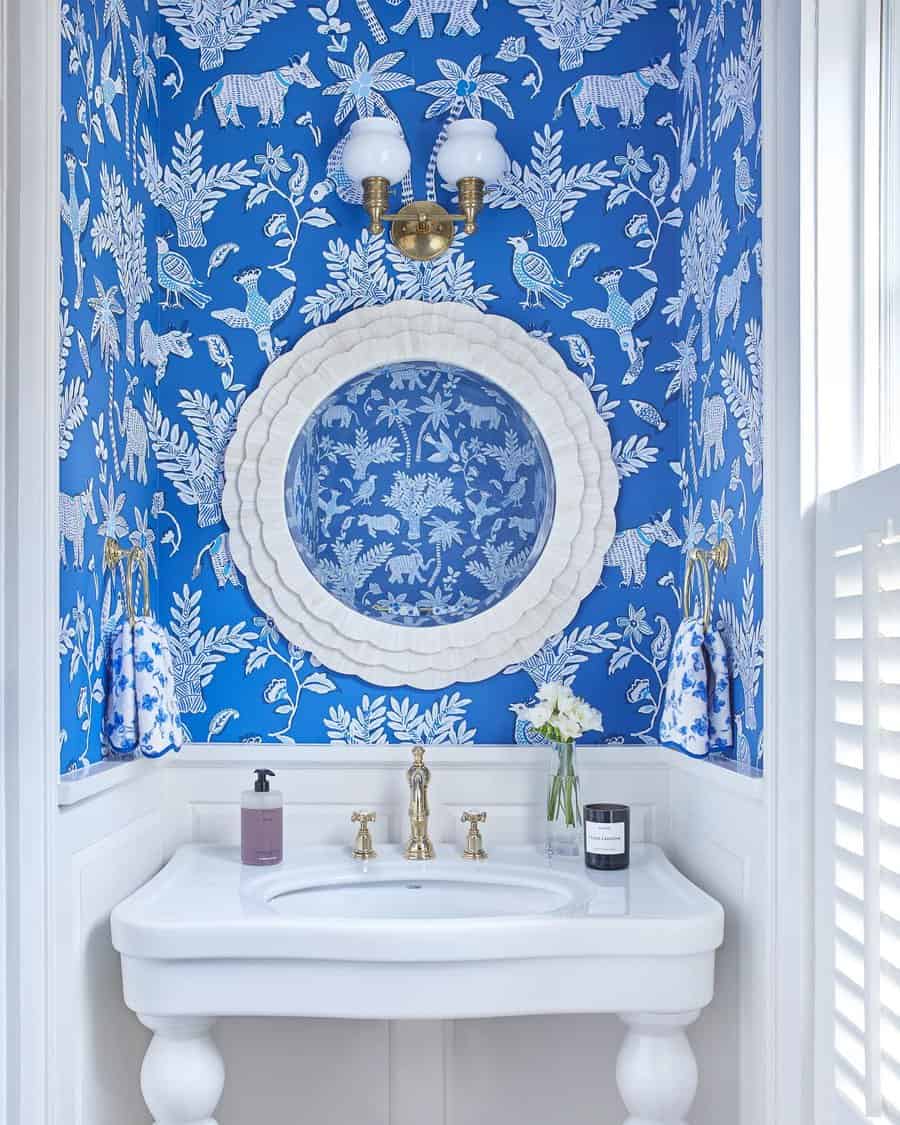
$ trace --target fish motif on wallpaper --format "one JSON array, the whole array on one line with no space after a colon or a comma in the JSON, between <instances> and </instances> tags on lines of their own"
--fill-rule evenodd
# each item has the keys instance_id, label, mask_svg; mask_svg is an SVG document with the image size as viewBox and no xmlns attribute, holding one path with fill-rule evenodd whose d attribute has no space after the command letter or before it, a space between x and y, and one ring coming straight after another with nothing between
<instances>
[{"instance_id":1,"label":"fish motif on wallpaper","mask_svg":"<svg viewBox=\"0 0 900 1125\"><path fill-rule=\"evenodd\" d=\"M572 684L604 713L605 741L654 741L687 549L726 541L732 562L717 585L716 612L735 670L736 750L741 762L762 765L763 584L761 571L762 403L760 76L760 0L398 0L330 0L312 7L289 0L159 0L157 27L148 27L145 0L68 0L62 7L61 295L59 337L61 768L102 758L100 722L105 644L123 610L122 574L102 569L103 537L143 546L152 560L154 609L170 633L185 727L190 737L270 742L529 741L504 705L557 678ZM350 309L405 299L461 302L511 317L560 352L608 425L622 487L604 580L565 629L503 675L458 691L386 693L321 667L313 654L292 646L248 599L221 520L222 464L237 412L269 361L302 334ZM444 613L500 591L526 564L540 531L529 442L492 402L468 392L452 395L444 422L432 426L420 409L432 395L415 370L396 369L384 382L362 380L323 411L321 438L333 443L308 482L316 500L298 513L322 547L323 582L401 615L431 599ZM451 122L468 115L494 121L512 160L472 236L458 235L448 254L431 263L412 263L364 226L359 190L341 170L342 141L353 118L375 114L401 122L413 150L413 169L395 190L394 203L424 196L454 205L436 170L436 154Z\"/></svg>"}]
</instances>

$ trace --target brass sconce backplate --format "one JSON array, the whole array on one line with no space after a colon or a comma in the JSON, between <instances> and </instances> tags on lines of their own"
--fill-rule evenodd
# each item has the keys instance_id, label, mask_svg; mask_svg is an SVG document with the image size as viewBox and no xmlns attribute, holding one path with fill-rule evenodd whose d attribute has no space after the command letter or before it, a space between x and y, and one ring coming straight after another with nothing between
<instances>
[{"instance_id":1,"label":"brass sconce backplate","mask_svg":"<svg viewBox=\"0 0 900 1125\"><path fill-rule=\"evenodd\" d=\"M392 217L391 236L393 242L404 256L415 261L429 261L443 254L453 241L455 230L453 219L443 207L432 201L420 201L406 205Z\"/></svg>"}]
</instances>

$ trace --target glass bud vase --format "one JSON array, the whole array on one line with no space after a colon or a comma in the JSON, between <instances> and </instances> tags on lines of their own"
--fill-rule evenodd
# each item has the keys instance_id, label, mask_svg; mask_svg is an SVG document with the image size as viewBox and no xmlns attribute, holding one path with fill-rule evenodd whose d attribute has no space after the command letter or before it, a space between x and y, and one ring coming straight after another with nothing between
<instances>
[{"instance_id":1,"label":"glass bud vase","mask_svg":"<svg viewBox=\"0 0 900 1125\"><path fill-rule=\"evenodd\" d=\"M579 856L582 844L582 818L580 784L577 769L576 744L551 742L549 746L549 763L546 811L546 846L548 854L562 856Z\"/></svg>"}]
</instances>

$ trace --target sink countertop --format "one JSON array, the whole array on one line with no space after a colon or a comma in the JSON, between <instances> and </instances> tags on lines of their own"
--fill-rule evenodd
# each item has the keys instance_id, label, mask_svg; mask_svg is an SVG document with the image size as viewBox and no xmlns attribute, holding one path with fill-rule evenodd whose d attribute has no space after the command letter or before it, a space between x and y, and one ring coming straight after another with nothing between
<instances>
[{"instance_id":1,"label":"sink countertop","mask_svg":"<svg viewBox=\"0 0 900 1125\"><path fill-rule=\"evenodd\" d=\"M450 844L439 848L436 860L414 864L403 859L400 846L379 844L377 859L365 864L352 859L348 847L306 847L276 867L242 867L238 848L193 844L181 847L161 872L116 908L112 917L113 945L124 957L173 961L192 959L292 959L359 962L362 948L367 962L459 962L525 958L620 956L674 957L711 952L723 942L722 906L684 878L656 845L633 846L630 868L619 872L594 872L580 859L549 858L536 846L495 848L483 864L464 860ZM555 892L564 904L543 913L509 912L495 916L398 917L298 916L278 911L271 900L312 889L386 883L420 885L435 880L442 883L517 886Z\"/></svg>"}]
</instances>

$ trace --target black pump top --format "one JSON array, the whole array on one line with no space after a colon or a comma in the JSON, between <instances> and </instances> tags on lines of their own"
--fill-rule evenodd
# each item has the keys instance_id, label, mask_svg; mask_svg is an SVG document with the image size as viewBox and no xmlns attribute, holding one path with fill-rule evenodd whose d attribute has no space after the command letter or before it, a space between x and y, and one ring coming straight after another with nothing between
<instances>
[{"instance_id":1,"label":"black pump top","mask_svg":"<svg viewBox=\"0 0 900 1125\"><path fill-rule=\"evenodd\" d=\"M254 771L257 776L254 786L254 792L270 792L270 787L268 778L276 776L273 770L267 769L257 769Z\"/></svg>"}]
</instances>

